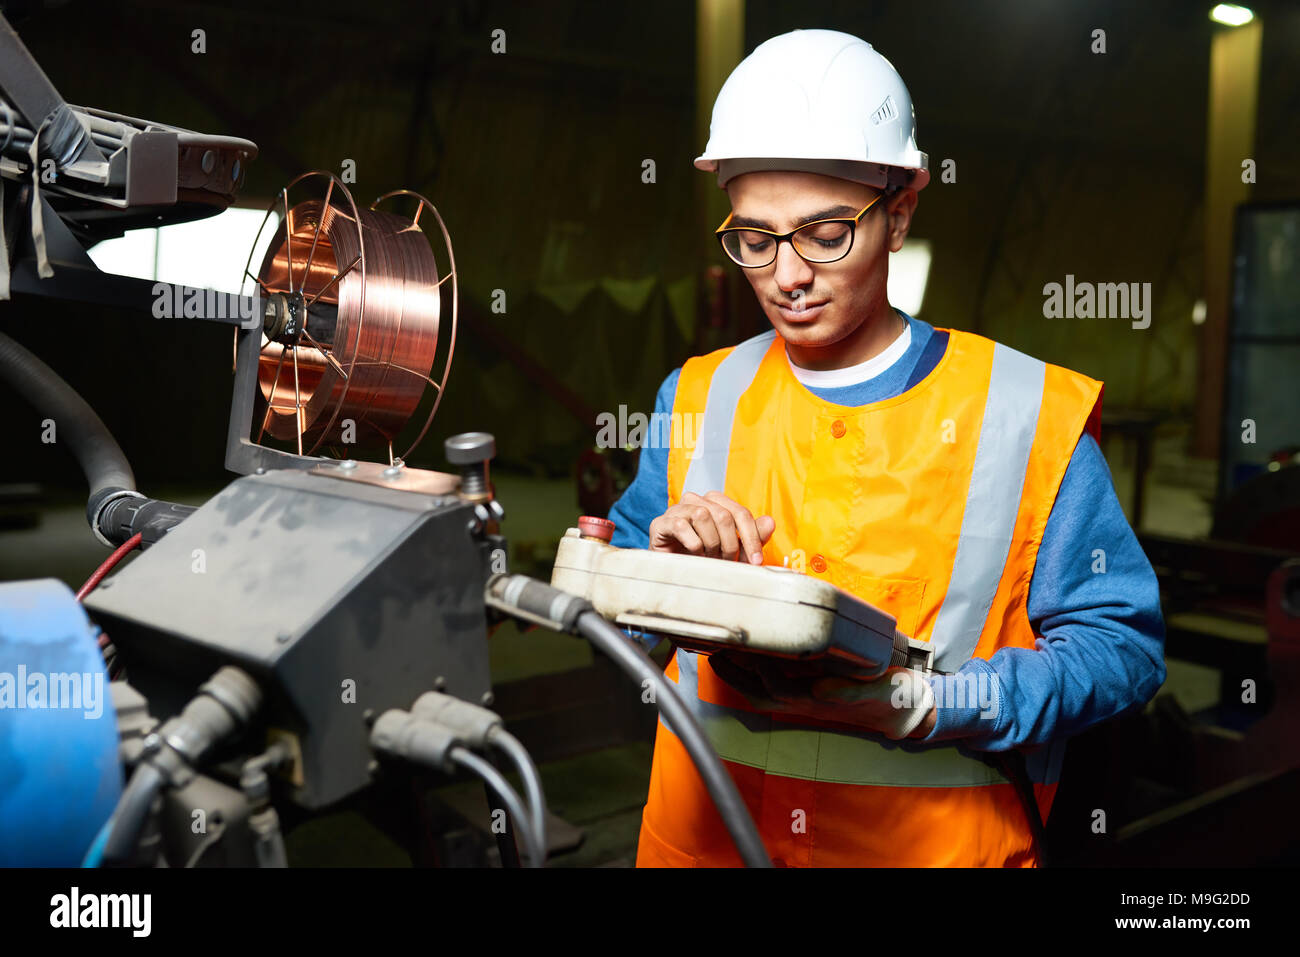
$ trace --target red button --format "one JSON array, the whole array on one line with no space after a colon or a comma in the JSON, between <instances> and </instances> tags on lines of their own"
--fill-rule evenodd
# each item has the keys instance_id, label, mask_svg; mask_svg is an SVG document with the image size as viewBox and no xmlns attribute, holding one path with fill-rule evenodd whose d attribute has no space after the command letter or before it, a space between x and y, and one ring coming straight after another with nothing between
<instances>
[{"instance_id":1,"label":"red button","mask_svg":"<svg viewBox=\"0 0 1300 957\"><path fill-rule=\"evenodd\" d=\"M847 428L842 420L836 420L832 423L831 430L832 434L835 438L839 438L845 435Z\"/></svg>"},{"instance_id":2,"label":"red button","mask_svg":"<svg viewBox=\"0 0 1300 957\"><path fill-rule=\"evenodd\" d=\"M784 868L788 867L787 863L783 859L779 858L773 858L772 863L773 867L780 868Z\"/></svg>"},{"instance_id":3,"label":"red button","mask_svg":"<svg viewBox=\"0 0 1300 957\"><path fill-rule=\"evenodd\" d=\"M818 573L822 573L826 571L827 567L827 563L823 556L817 554L812 557L810 561L810 565L813 570Z\"/></svg>"},{"instance_id":4,"label":"red button","mask_svg":"<svg viewBox=\"0 0 1300 957\"><path fill-rule=\"evenodd\" d=\"M578 526L581 536L596 539L605 543L609 543L615 530L615 524L609 520L593 516L581 516L578 521Z\"/></svg>"}]
</instances>

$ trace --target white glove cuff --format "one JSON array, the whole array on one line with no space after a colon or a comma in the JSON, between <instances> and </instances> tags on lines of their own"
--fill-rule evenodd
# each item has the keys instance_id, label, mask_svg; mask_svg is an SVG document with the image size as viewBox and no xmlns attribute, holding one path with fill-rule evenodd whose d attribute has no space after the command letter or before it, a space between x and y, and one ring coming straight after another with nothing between
<instances>
[{"instance_id":1,"label":"white glove cuff","mask_svg":"<svg viewBox=\"0 0 1300 957\"><path fill-rule=\"evenodd\" d=\"M905 696L900 695L901 700L910 702L909 706L898 709L898 721L890 728L885 730L886 736L896 740L905 738L920 726L935 705L935 697L929 681L920 673L909 668L906 672L910 686Z\"/></svg>"}]
</instances>

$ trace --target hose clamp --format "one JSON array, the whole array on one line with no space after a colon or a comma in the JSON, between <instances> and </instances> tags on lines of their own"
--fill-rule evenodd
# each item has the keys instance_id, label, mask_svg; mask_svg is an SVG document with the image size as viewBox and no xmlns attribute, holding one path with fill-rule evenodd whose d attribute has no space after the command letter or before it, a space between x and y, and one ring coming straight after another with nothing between
<instances>
[{"instance_id":1,"label":"hose clamp","mask_svg":"<svg viewBox=\"0 0 1300 957\"><path fill-rule=\"evenodd\" d=\"M111 549L115 548L121 543L116 543L107 538L100 529L100 522L108 506L119 499L130 497L140 498L147 501L148 497L137 491L122 489L106 498L98 507L90 524L93 534L102 544Z\"/></svg>"}]
</instances>

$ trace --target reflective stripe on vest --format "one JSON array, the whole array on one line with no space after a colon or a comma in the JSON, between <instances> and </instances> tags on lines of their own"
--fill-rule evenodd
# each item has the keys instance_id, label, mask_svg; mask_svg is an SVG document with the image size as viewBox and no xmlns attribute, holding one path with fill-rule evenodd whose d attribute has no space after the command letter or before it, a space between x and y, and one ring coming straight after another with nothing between
<instances>
[{"instance_id":1,"label":"reflective stripe on vest","mask_svg":"<svg viewBox=\"0 0 1300 957\"><path fill-rule=\"evenodd\" d=\"M737 403L741 395L751 384L758 368L776 336L775 329L738 344L718 365L711 380L699 435L684 482L683 490L702 495L709 491L724 489L732 429Z\"/></svg>"},{"instance_id":2,"label":"reflective stripe on vest","mask_svg":"<svg viewBox=\"0 0 1300 957\"><path fill-rule=\"evenodd\" d=\"M720 756L725 760L754 767L784 777L833 783L895 787L955 787L1005 784L1006 778L982 761L962 754L953 746L943 746L907 751L867 735L844 730L826 731L773 720L769 714L742 711L700 700L696 655L679 647L675 651L679 675L678 688Z\"/></svg>"},{"instance_id":3,"label":"reflective stripe on vest","mask_svg":"<svg viewBox=\"0 0 1300 957\"><path fill-rule=\"evenodd\" d=\"M973 655L1001 580L1012 541L1042 400L1046 364L997 343L994 348L987 398L951 576L932 633L935 670L954 673Z\"/></svg>"}]
</instances>

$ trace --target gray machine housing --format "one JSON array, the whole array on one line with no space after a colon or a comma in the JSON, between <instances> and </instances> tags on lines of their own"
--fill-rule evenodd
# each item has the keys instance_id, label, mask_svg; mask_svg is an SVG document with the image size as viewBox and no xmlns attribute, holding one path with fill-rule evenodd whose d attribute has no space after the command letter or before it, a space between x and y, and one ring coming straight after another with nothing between
<instances>
[{"instance_id":1,"label":"gray machine housing","mask_svg":"<svg viewBox=\"0 0 1300 957\"><path fill-rule=\"evenodd\" d=\"M473 505L456 494L440 496L380 487L319 472L280 470L239 478L88 596L84 604L120 650L132 685L148 699L151 713L161 721L180 711L202 682L224 663L241 667L261 685L266 703L241 751L257 753L274 740L287 740L296 758L285 771L295 803L312 810L336 802L369 785L374 770L368 723L388 708L407 708L423 692L437 689L478 704L490 693L484 588L500 538L482 534Z\"/></svg>"}]
</instances>

